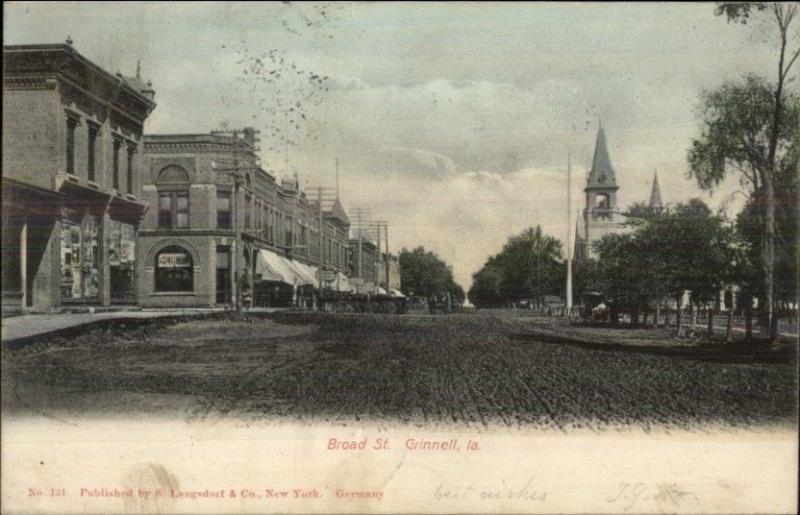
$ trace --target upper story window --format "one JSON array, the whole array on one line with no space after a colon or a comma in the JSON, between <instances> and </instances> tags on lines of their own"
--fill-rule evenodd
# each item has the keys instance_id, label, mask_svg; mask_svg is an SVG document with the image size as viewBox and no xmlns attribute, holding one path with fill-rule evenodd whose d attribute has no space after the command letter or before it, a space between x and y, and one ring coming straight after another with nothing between
<instances>
[{"instance_id":1,"label":"upper story window","mask_svg":"<svg viewBox=\"0 0 800 515\"><path fill-rule=\"evenodd\" d=\"M134 162L136 151L136 147L133 145L127 145L126 182L126 193L130 194L134 194Z\"/></svg>"},{"instance_id":2,"label":"upper story window","mask_svg":"<svg viewBox=\"0 0 800 515\"><path fill-rule=\"evenodd\" d=\"M67 123L66 144L66 173L74 175L75 173L75 135L79 122L76 118L68 117L66 123Z\"/></svg>"},{"instance_id":3,"label":"upper story window","mask_svg":"<svg viewBox=\"0 0 800 515\"><path fill-rule=\"evenodd\" d=\"M230 191L218 191L216 199L217 223L217 229L232 229L232 197Z\"/></svg>"},{"instance_id":4,"label":"upper story window","mask_svg":"<svg viewBox=\"0 0 800 515\"><path fill-rule=\"evenodd\" d=\"M245 193L244 200L245 210L244 208L245 214L245 218L244 222L245 230L250 230L251 226L251 210L252 198L249 193Z\"/></svg>"},{"instance_id":5,"label":"upper story window","mask_svg":"<svg viewBox=\"0 0 800 515\"><path fill-rule=\"evenodd\" d=\"M97 137L99 133L99 127L90 123L88 126L87 161L87 169L88 173L87 176L89 181L96 181L96 147Z\"/></svg>"},{"instance_id":6,"label":"upper story window","mask_svg":"<svg viewBox=\"0 0 800 515\"><path fill-rule=\"evenodd\" d=\"M293 224L292 217L286 217L285 232L285 236L284 245L288 247L292 247L294 243L293 240L293 230L292 232Z\"/></svg>"},{"instance_id":7,"label":"upper story window","mask_svg":"<svg viewBox=\"0 0 800 515\"><path fill-rule=\"evenodd\" d=\"M189 227L189 174L181 167L172 165L165 168L160 172L156 185L159 193L158 212L158 224L160 228L180 229Z\"/></svg>"},{"instance_id":8,"label":"upper story window","mask_svg":"<svg viewBox=\"0 0 800 515\"><path fill-rule=\"evenodd\" d=\"M112 165L112 188L118 190L120 189L119 172L119 164L120 150L122 143L120 140L115 138L113 142Z\"/></svg>"}]
</instances>

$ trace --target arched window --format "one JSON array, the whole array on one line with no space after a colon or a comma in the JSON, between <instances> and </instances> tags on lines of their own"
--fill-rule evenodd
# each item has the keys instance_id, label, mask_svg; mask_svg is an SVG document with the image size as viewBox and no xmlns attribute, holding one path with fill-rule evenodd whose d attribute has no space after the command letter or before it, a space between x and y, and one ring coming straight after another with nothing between
<instances>
[{"instance_id":1,"label":"arched window","mask_svg":"<svg viewBox=\"0 0 800 515\"><path fill-rule=\"evenodd\" d=\"M606 193L598 193L595 200L595 208L603 210L605 209L609 209L610 206L609 197Z\"/></svg>"},{"instance_id":2,"label":"arched window","mask_svg":"<svg viewBox=\"0 0 800 515\"><path fill-rule=\"evenodd\" d=\"M160 171L156 184L159 192L158 213L158 224L160 228L177 229L189 227L189 173L181 167L176 165L170 165Z\"/></svg>"},{"instance_id":3,"label":"arched window","mask_svg":"<svg viewBox=\"0 0 800 515\"><path fill-rule=\"evenodd\" d=\"M162 249L155 255L155 292L193 292L193 261L191 255L186 250L181 247L172 245Z\"/></svg>"}]
</instances>

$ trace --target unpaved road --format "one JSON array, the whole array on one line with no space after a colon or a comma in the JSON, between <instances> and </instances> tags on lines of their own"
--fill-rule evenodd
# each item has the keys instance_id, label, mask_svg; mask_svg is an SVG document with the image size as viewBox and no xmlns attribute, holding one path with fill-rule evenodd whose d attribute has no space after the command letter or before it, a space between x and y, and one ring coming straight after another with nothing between
<instances>
[{"instance_id":1,"label":"unpaved road","mask_svg":"<svg viewBox=\"0 0 800 515\"><path fill-rule=\"evenodd\" d=\"M796 418L797 380L794 358L743 359L741 352L727 356L723 350L699 350L653 345L650 349L613 344L614 331L598 338L596 348L586 341L573 345L533 334L543 328L534 321L511 316L478 313L446 316L323 315L281 314L267 318L213 319L90 332L74 338L55 340L3 353L3 409L6 415L33 414L56 417L164 415L192 419L208 417L314 419L341 423L369 419L431 424L456 422L478 427L490 424L536 426L562 430L620 425L684 427L702 424L792 426ZM544 328L544 334L558 334L559 328Z\"/></svg>"}]
</instances>

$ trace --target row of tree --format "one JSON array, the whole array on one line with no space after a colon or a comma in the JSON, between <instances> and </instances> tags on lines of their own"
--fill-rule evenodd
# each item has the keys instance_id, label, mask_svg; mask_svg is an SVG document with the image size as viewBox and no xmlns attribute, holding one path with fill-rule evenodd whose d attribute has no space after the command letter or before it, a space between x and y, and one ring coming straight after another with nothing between
<instances>
[{"instance_id":1,"label":"row of tree","mask_svg":"<svg viewBox=\"0 0 800 515\"><path fill-rule=\"evenodd\" d=\"M459 305L464 302L465 296L463 288L455 282L451 267L431 251L427 251L424 247L420 246L411 250L403 248L399 255L399 261L401 280L401 290L405 295L431 297L449 293L454 304Z\"/></svg>"},{"instance_id":2,"label":"row of tree","mask_svg":"<svg viewBox=\"0 0 800 515\"><path fill-rule=\"evenodd\" d=\"M790 84L796 78L791 72L800 54L797 29L798 4L794 2L723 2L717 5L716 14L734 23L759 25L759 29L772 28L767 39L773 39L777 49L777 72L773 81L754 75L747 75L741 80L728 82L717 90L702 92L700 110L702 120L701 136L693 141L688 157L691 175L702 189L711 190L730 175L737 175L748 197L747 214L758 241L750 248L759 255L763 315L762 320L772 340L777 336L777 310L781 287L777 280L780 266L779 247L786 244L786 233L780 234L781 206L796 218L797 204L789 205L782 189L787 181L796 181L798 166L800 112L796 87L790 91ZM796 226L792 232L796 243ZM790 282L797 283L796 275Z\"/></svg>"},{"instance_id":3,"label":"row of tree","mask_svg":"<svg viewBox=\"0 0 800 515\"><path fill-rule=\"evenodd\" d=\"M654 321L661 320L662 307L667 304L678 308L676 326L679 333L685 329L682 318L684 297L687 292L693 327L701 309L707 313L709 331L713 331L713 317L720 307L720 293L725 292L724 300L729 310L728 339L730 335L734 296L737 309L746 315L748 333L755 298L765 299L763 270L760 264L763 235L757 210L750 205L733 221L713 212L698 198L683 204L656 210L640 204L632 206L625 214L630 231L610 234L593 243L596 258L575 262L573 286L578 304L590 293L601 293L610 309L610 318L616 321L621 313L628 313L632 323L647 323L651 313ZM525 300L535 303L547 295L563 295L565 284L565 269L561 254L561 242L545 233L537 226L510 238L500 253L491 257L473 277L473 284L469 292L470 301L478 307L502 307ZM776 292L778 304L786 306L796 303L798 292L797 278L798 176L782 175L780 183L783 187L778 213L775 277L778 285Z\"/></svg>"}]
</instances>

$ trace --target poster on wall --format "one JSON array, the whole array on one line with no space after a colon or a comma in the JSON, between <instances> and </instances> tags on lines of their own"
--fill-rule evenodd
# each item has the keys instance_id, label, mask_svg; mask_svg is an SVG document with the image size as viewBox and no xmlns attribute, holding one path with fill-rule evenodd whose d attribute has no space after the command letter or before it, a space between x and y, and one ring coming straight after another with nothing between
<instances>
[{"instance_id":1,"label":"poster on wall","mask_svg":"<svg viewBox=\"0 0 800 515\"><path fill-rule=\"evenodd\" d=\"M133 225L121 223L120 226L120 262L124 265L132 265L135 261L135 229Z\"/></svg>"},{"instance_id":2,"label":"poster on wall","mask_svg":"<svg viewBox=\"0 0 800 515\"><path fill-rule=\"evenodd\" d=\"M108 248L108 264L111 266L117 266L120 264L121 256L120 239L121 231L119 222L111 220L109 227Z\"/></svg>"}]
</instances>

